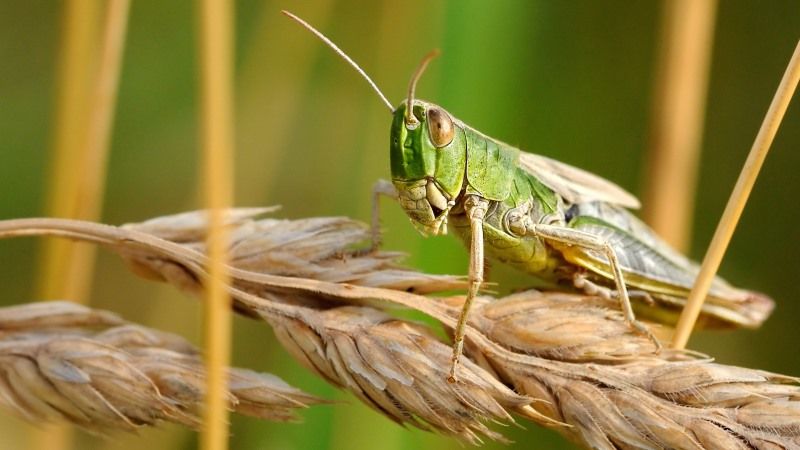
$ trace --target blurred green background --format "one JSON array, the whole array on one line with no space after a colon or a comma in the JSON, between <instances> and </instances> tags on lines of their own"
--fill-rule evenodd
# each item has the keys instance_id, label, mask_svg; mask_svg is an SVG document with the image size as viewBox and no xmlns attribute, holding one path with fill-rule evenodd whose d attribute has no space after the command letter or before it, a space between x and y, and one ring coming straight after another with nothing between
<instances>
[{"instance_id":1,"label":"blurred green background","mask_svg":"<svg viewBox=\"0 0 800 450\"><path fill-rule=\"evenodd\" d=\"M459 118L493 137L595 172L636 193L641 192L662 3L617 1L478 1L438 2L388 0L351 2L236 1L236 101L237 129L236 204L244 206L282 204L281 216L348 215L368 220L371 183L388 175L388 131L390 116L362 79L317 40L278 13L288 8L321 29L365 68L394 103L404 98L407 80L422 55L435 46L444 51L419 84L419 97L439 103ZM113 137L103 222L117 224L198 207L196 8L192 1L135 0L132 7ZM800 310L800 266L800 102L794 99L720 271L737 285L770 293L778 304L776 314L759 332L697 333L689 346L712 355L719 361L799 376ZM800 9L796 1L724 0L718 8L691 256L700 259L800 33ZM53 127L56 65L61 28L59 1L0 2L0 219L41 215ZM345 403L305 410L303 425L272 424L234 417L231 448L305 449L416 448L463 448L453 440L399 427L300 368L280 349L266 325L236 318L234 364L274 373L310 392ZM129 319L175 332L199 342L200 303L173 290L132 277L114 257L101 251L91 305L117 311ZM430 271L464 274L467 253L454 238L421 238L398 207L386 204L383 215L387 248L409 252L409 264ZM21 239L0 242L0 281L3 305L32 300L37 241ZM194 448L197 436L176 426L103 440L80 435L80 448ZM507 447L492 443L485 448L574 448L555 433L525 424L503 430L516 443ZM2 448L22 447L30 427L5 415L0 420ZM525 284L524 276L494 265L491 278L506 285Z\"/></svg>"}]
</instances>

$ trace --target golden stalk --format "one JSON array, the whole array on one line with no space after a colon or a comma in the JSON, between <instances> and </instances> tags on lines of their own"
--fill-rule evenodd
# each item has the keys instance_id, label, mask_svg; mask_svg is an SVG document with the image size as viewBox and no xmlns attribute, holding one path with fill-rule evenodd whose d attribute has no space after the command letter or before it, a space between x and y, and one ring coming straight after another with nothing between
<instances>
[{"instance_id":1,"label":"golden stalk","mask_svg":"<svg viewBox=\"0 0 800 450\"><path fill-rule=\"evenodd\" d=\"M48 190L45 209L46 215L57 217L75 217L78 187L83 174L81 152L86 139L92 70L95 66L95 49L97 18L99 14L99 3L74 0L65 3L63 21L63 43L59 55L58 96L56 103L56 120ZM43 299L67 297L80 301L85 301L87 280L74 280L72 270L83 270L70 263L76 255L75 243L61 241L45 241L40 256L36 297Z\"/></svg>"},{"instance_id":2,"label":"golden stalk","mask_svg":"<svg viewBox=\"0 0 800 450\"><path fill-rule=\"evenodd\" d=\"M398 267L396 252L360 252L354 243L369 241L369 228L346 218L317 218L294 220L255 219L264 210L236 209L226 211L225 224L231 229L230 292L237 312L272 325L280 341L296 359L334 385L353 392L360 400L397 422L443 433L477 444L484 438L505 439L487 425L491 421L513 422L511 413L555 430L589 449L639 448L724 449L735 448L793 448L800 444L800 389L797 378L714 363L712 359L683 350L665 350L655 355L652 341L631 331L613 300L565 293L520 292L500 299L478 298L467 333L468 345L458 384L445 383L451 347L426 326L392 317L385 311L401 305L425 313L452 330L464 297L426 297L416 293L451 289L464 280L457 277L433 276ZM21 219L0 222L0 238L31 235L59 236L99 243L119 253L139 275L169 282L186 291L201 294L208 278L206 248L202 240L209 225L208 215L201 211L154 219L120 228L85 222L54 219Z\"/></svg>"},{"instance_id":3,"label":"golden stalk","mask_svg":"<svg viewBox=\"0 0 800 450\"><path fill-rule=\"evenodd\" d=\"M788 105L800 79L800 43L799 41L757 135L727 204L703 261L700 271L678 322L671 346L677 349L685 348L704 301L748 198L772 142L776 134Z\"/></svg>"},{"instance_id":4,"label":"golden stalk","mask_svg":"<svg viewBox=\"0 0 800 450\"><path fill-rule=\"evenodd\" d=\"M225 0L204 0L200 5L200 25L198 34L201 66L201 140L203 148L203 168L202 172L204 199L209 215L209 226L206 241L209 256L208 267L209 276L205 299L205 320L204 335L206 350L206 366L208 383L201 447L206 450L224 450L228 448L228 413L225 395L226 377L226 367L230 362L231 324L230 301L226 291L229 278L227 271L227 247L228 235L223 225L223 211L232 201L233 108L232 101L232 30L233 24L232 3Z\"/></svg>"},{"instance_id":5,"label":"golden stalk","mask_svg":"<svg viewBox=\"0 0 800 450\"><path fill-rule=\"evenodd\" d=\"M717 0L675 0L664 2L661 30L662 40L657 71L655 94L653 100L650 145L645 184L643 216L656 232L677 249L686 252L690 244L698 161L701 145Z\"/></svg>"},{"instance_id":6,"label":"golden stalk","mask_svg":"<svg viewBox=\"0 0 800 450\"><path fill-rule=\"evenodd\" d=\"M68 2L65 11L65 37L62 55L53 174L47 209L49 215L95 220L99 219L105 183L106 164L128 17L129 0L111 0L107 6L100 43L99 54L95 55L96 28L99 10L97 2ZM93 247L60 241L46 243L43 248L38 293L39 298L67 297L83 302L87 302L94 268L95 251ZM68 447L72 436L66 428L45 431L35 446L55 449Z\"/></svg>"},{"instance_id":7,"label":"golden stalk","mask_svg":"<svg viewBox=\"0 0 800 450\"><path fill-rule=\"evenodd\" d=\"M107 164L116 102L130 6L130 0L109 0L107 8L99 58L99 65L95 79L87 129L86 142L82 156L80 183L78 187L75 217L95 221L100 215L105 185ZM84 270L90 272L94 265L93 260L84 266ZM82 278L91 279L88 274Z\"/></svg>"}]
</instances>

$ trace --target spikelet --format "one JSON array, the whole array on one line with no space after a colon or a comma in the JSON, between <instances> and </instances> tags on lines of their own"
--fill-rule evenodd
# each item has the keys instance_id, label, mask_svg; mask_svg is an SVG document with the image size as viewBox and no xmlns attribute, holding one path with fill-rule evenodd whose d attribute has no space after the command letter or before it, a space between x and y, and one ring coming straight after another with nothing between
<instances>
[{"instance_id":1,"label":"spikelet","mask_svg":"<svg viewBox=\"0 0 800 450\"><path fill-rule=\"evenodd\" d=\"M193 346L178 336L127 323L116 315L67 302L46 302L0 308L0 404L26 419L36 423L66 420L92 432L101 433L118 430L131 431L163 421L170 421L193 427L200 426L199 416L204 394L204 368L199 354ZM228 401L235 412L264 419L284 421L296 419L295 410L321 401L292 387L273 375L231 368Z\"/></svg>"},{"instance_id":2,"label":"spikelet","mask_svg":"<svg viewBox=\"0 0 800 450\"><path fill-rule=\"evenodd\" d=\"M357 251L356 240L368 235L351 231L362 226L345 219L313 219L258 224L249 214L235 210L230 213L236 239L230 291L237 312L270 323L283 344L295 358L333 384L352 391L367 404L399 422L452 435L474 443L485 437L500 440L501 436L486 426L486 420L512 422L511 413L552 428L588 448L789 449L800 447L800 389L797 378L715 363L709 358L686 351L665 351L655 354L651 341L630 331L613 301L565 293L526 291L499 299L479 298L471 315L467 335L467 350L456 385L447 385L444 372L449 364L450 347L425 326L387 316L385 306L417 309L452 329L463 297L431 297L405 291L430 292L459 284L459 277L430 276L399 267L393 255ZM177 226L173 218L162 219L160 230L148 230L173 240L167 241L146 233L145 225L131 225L123 229L71 221L38 219L0 222L0 236L39 234L58 235L101 243L120 253L138 272L198 293L203 287L205 257L197 241L184 236L202 236L202 213L190 213L194 228ZM373 281L389 269L399 276L400 284Z\"/></svg>"}]
</instances>

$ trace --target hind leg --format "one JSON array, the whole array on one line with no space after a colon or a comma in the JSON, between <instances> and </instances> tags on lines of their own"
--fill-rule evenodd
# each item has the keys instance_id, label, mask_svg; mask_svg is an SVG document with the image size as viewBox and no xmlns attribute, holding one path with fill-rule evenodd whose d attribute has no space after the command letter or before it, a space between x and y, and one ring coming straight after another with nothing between
<instances>
[{"instance_id":1,"label":"hind leg","mask_svg":"<svg viewBox=\"0 0 800 450\"><path fill-rule=\"evenodd\" d=\"M545 240L569 246L577 246L601 252L605 255L614 278L619 304L626 321L634 330L650 339L656 347L656 352L660 351L661 345L649 329L635 318L616 252L608 242L597 236L577 230L560 226L537 224L531 228L534 234Z\"/></svg>"},{"instance_id":2,"label":"hind leg","mask_svg":"<svg viewBox=\"0 0 800 450\"><path fill-rule=\"evenodd\" d=\"M577 272L573 275L573 284L576 288L589 295L593 295L608 299L619 299L619 292L613 289L595 283L588 278L585 273ZM643 290L629 290L628 293L629 298L639 298L641 299L650 306L655 305L655 301L649 293Z\"/></svg>"}]
</instances>

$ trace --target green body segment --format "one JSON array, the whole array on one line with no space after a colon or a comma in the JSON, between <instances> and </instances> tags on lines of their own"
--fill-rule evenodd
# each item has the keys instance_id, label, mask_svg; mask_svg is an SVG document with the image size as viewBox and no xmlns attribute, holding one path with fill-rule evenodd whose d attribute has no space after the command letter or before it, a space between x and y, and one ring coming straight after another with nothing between
<instances>
[{"instance_id":1,"label":"green body segment","mask_svg":"<svg viewBox=\"0 0 800 450\"><path fill-rule=\"evenodd\" d=\"M519 168L517 162L521 150L485 136L475 130L460 124L456 125L453 142L441 148L436 148L430 139L425 127L425 107L415 105L414 114L421 124L410 131L405 125L404 119L406 106L402 104L395 109L390 138L390 157L393 183L400 193L400 203L417 227L433 234L433 228L425 229L438 218L426 203L424 193L425 179L435 183L448 200L462 199L464 194L475 194L492 201L491 211L487 215L483 225L485 252L492 258L544 279L554 279L554 270L565 262L559 253L534 236L517 236L508 232L504 223L506 213L526 203L531 205L536 215L542 217L558 214L560 205L558 196L534 177ZM471 224L462 211L456 210L448 216L451 228L469 245Z\"/></svg>"},{"instance_id":2,"label":"green body segment","mask_svg":"<svg viewBox=\"0 0 800 450\"><path fill-rule=\"evenodd\" d=\"M466 191L469 194L475 193L486 199L496 201L504 201L510 197L514 180L509 175L514 173L520 150L486 137L467 127L464 131L466 135L467 157L467 170L466 174L468 183Z\"/></svg>"},{"instance_id":3,"label":"green body segment","mask_svg":"<svg viewBox=\"0 0 800 450\"><path fill-rule=\"evenodd\" d=\"M509 194L503 199L492 203L483 223L484 245L487 256L535 276L541 280L555 282L557 278L556 269L563 266L565 262L560 253L546 244L539 238L529 234L521 236L509 232L506 222L507 214L527 203L534 209L541 212L541 217L546 217L557 213L557 197L553 191L544 186L536 179L519 168L515 168L509 171L513 176L503 175L503 179L510 180ZM470 242L470 224L465 215L453 214L450 220L451 227L468 247Z\"/></svg>"},{"instance_id":4,"label":"green body segment","mask_svg":"<svg viewBox=\"0 0 800 450\"><path fill-rule=\"evenodd\" d=\"M419 123L410 127L405 120L405 103L395 110L391 133L390 153L393 184L398 191L400 203L417 229L426 234L444 234L448 225L470 248L471 242L471 225L464 208L464 201L470 194L488 200L488 208L483 220L483 247L486 255L549 282L572 284L575 275L583 276L600 286L616 289L608 257L602 252L570 244L547 241L536 235L535 226L541 224L573 229L597 238L611 245L619 261L626 285L645 292L664 308L646 308L651 318L655 312L660 321L671 322L675 318L663 316L662 311L676 311L684 304L697 273L697 265L673 250L640 221L623 207L604 201L567 201L562 191L557 192L521 164L521 150L488 137L453 118L452 140L437 147L432 141L430 124L426 123L426 111L439 106L415 99L414 116ZM768 297L732 287L720 278L716 278L703 309L714 325L758 326L771 312L773 303ZM523 217L528 221L515 227L511 217Z\"/></svg>"}]
</instances>

